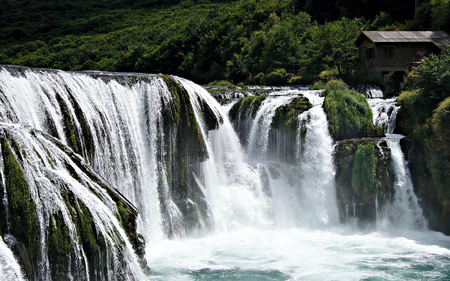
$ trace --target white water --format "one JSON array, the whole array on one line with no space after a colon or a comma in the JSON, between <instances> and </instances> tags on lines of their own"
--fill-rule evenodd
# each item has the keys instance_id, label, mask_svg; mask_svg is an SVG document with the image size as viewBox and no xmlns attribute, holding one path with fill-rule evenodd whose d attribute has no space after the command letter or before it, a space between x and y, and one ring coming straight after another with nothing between
<instances>
[{"instance_id":1,"label":"white water","mask_svg":"<svg viewBox=\"0 0 450 281\"><path fill-rule=\"evenodd\" d=\"M370 107L373 113L373 121L374 125L383 127L384 131L388 134L392 134L395 128L397 114L400 108L396 103L396 97L388 99L373 98L367 100Z\"/></svg>"},{"instance_id":2,"label":"white water","mask_svg":"<svg viewBox=\"0 0 450 281\"><path fill-rule=\"evenodd\" d=\"M279 101L269 97L262 105L254 121L249 143L250 147L247 157L243 158L237 137L227 121L217 130L209 133L209 143L213 152L204 167L206 181L203 186L215 223L214 231L157 242L151 246L149 262L155 275L164 280L359 280L363 279L396 280L423 278L448 278L450 273L446 267L450 261L449 238L441 234L427 231L417 232L412 225L404 224L369 233L362 233L350 226L338 225L337 211L334 190L334 170L332 160L332 141L327 132L326 119L321 106L322 98L307 91L306 95L315 106L306 114L301 115L298 120L306 120L307 133L304 140L296 142L304 148L300 151L299 162L295 165L272 162L265 156L266 138L270 125L269 117L273 115L277 107L286 104L291 97L281 97ZM263 185L269 183L269 193ZM269 178L264 180L264 170ZM409 217L404 212L399 217Z\"/></svg>"},{"instance_id":3,"label":"white water","mask_svg":"<svg viewBox=\"0 0 450 281\"><path fill-rule=\"evenodd\" d=\"M394 134L387 134L386 139L391 150L391 155L395 179L394 187L395 191L393 203L388 210L391 217L396 225L403 228L407 228L411 229L415 228L420 229L426 229L427 225L426 221L423 217L421 207L419 206L418 199L414 192L410 173L407 164L400 146L400 139L405 136Z\"/></svg>"},{"instance_id":4,"label":"white water","mask_svg":"<svg viewBox=\"0 0 450 281\"><path fill-rule=\"evenodd\" d=\"M367 97L369 99L376 98L380 98L381 100L384 96L384 94L380 87L376 85L362 85L358 87L357 92L361 93Z\"/></svg>"},{"instance_id":5,"label":"white water","mask_svg":"<svg viewBox=\"0 0 450 281\"><path fill-rule=\"evenodd\" d=\"M88 267L86 255L80 242L80 233L78 233L69 209L62 193L70 193L86 206L93 218L96 232L104 237L105 243L110 247L104 254L107 258L107 271L105 277L103 272L97 272L98 277L109 280L122 276L127 280L143 279L145 277L140 268L137 258L125 232L114 214L117 210L114 202L105 190L96 183L89 179L87 175L56 145L37 132L33 134L30 133L31 127L1 123L2 133L12 137L18 142L21 148L22 157L26 157L27 164L23 166L24 172L30 193L36 205L38 212L39 227L41 233L47 233L53 214L61 214L64 223L67 227L73 256L73 267L69 269L67 280L77 280L87 278ZM41 259L39 265L40 269L35 272L39 280L51 280L50 267L47 249L47 240L45 235L40 235L40 248ZM70 166L78 179L74 178L66 167ZM119 253L124 256L125 264L122 264ZM9 234L9 240L14 241L14 237Z\"/></svg>"},{"instance_id":6,"label":"white water","mask_svg":"<svg viewBox=\"0 0 450 281\"><path fill-rule=\"evenodd\" d=\"M338 225L338 220L334 186L333 143L327 131L326 119L321 106L322 99L312 92L303 92L315 106L298 119L305 121L306 134L304 139L297 139L296 165L279 163L267 158L267 136L270 125L269 117L277 108L302 92L288 90L289 95L269 98L261 107L253 123L249 153L245 154L236 134L226 116L226 111L200 87L183 79L178 80L188 90L202 135L206 141L209 157L202 165L200 172L195 175L209 209L208 217L202 217L200 223L205 227L196 232L182 236L184 232L181 228L171 240L165 237L159 204L172 204L169 194L160 203L156 187L161 167L161 150L167 149L163 142L160 109L169 99L167 88L159 78L150 83L138 83L129 88L112 80L108 83L82 75L73 75L62 72L44 77L53 88L60 83L68 86L82 107L90 126L96 128L95 146L97 153L91 163L108 181L119 188L141 211L138 229L147 240L146 257L153 274L151 278L160 280L376 280L441 279L450 278L450 239L438 233L415 230L407 224L364 234L351 226ZM47 108L42 100L52 100L52 89L43 94L38 82L31 79L36 74L28 73L26 78L14 77L3 70L0 82L8 81L8 91L14 91L17 84L23 85L26 94L17 91L14 97L10 97L9 106L25 111L17 119L23 123L33 120L32 125L46 130L42 108ZM198 99L206 100L214 112L223 117L224 122L217 130L207 131L200 115ZM171 205L171 221L177 221L181 215L175 205ZM55 121L63 115L55 110ZM37 105L29 108L24 102ZM65 88L57 90L65 95ZM62 137L62 129L56 129ZM10 121L5 114L1 117Z\"/></svg>"},{"instance_id":7,"label":"white water","mask_svg":"<svg viewBox=\"0 0 450 281\"><path fill-rule=\"evenodd\" d=\"M393 224L399 227L409 229L426 229L427 223L422 214L422 210L418 203L418 199L414 192L411 176L403 153L400 144L400 140L405 137L403 135L393 134L395 127L397 114L400 108L396 103L396 97L389 99L368 99L369 106L371 107L373 114L373 123L378 126L382 126L386 134L386 140L391 152L392 165L395 178L394 187L394 197L387 209L387 215L392 222L387 225L391 226ZM384 223L387 224L386 218Z\"/></svg>"},{"instance_id":8,"label":"white water","mask_svg":"<svg viewBox=\"0 0 450 281\"><path fill-rule=\"evenodd\" d=\"M20 281L24 280L21 270L20 266L14 256L12 252L5 243L1 237L0 240L0 280L15 280Z\"/></svg>"}]
</instances>

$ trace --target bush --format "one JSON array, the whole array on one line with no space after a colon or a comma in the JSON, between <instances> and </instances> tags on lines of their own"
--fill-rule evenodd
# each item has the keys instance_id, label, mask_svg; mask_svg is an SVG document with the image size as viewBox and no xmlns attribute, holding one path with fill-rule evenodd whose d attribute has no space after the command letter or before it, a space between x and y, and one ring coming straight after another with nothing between
<instances>
[{"instance_id":1,"label":"bush","mask_svg":"<svg viewBox=\"0 0 450 281\"><path fill-rule=\"evenodd\" d=\"M331 136L336 140L367 137L380 137L384 136L383 128L373 125L373 115L365 97L353 90L349 90L347 85L341 81L336 80L332 80L325 85L325 89L326 97L324 103L324 109L327 114L328 123Z\"/></svg>"},{"instance_id":2,"label":"bush","mask_svg":"<svg viewBox=\"0 0 450 281\"><path fill-rule=\"evenodd\" d=\"M314 83L314 84L311 88L311 90L321 90L325 89L325 85L323 81L321 81Z\"/></svg>"},{"instance_id":3,"label":"bush","mask_svg":"<svg viewBox=\"0 0 450 281\"><path fill-rule=\"evenodd\" d=\"M264 80L265 80L265 74L261 72L262 73L258 73L253 79L253 84L258 85L262 85Z\"/></svg>"},{"instance_id":4,"label":"bush","mask_svg":"<svg viewBox=\"0 0 450 281\"><path fill-rule=\"evenodd\" d=\"M341 80L331 80L325 85L321 88L326 90L323 92L323 96L324 96L328 95L331 91L342 90L344 91L349 89L348 85L346 84ZM319 87L320 87L320 85L316 86ZM322 83L323 85L323 82Z\"/></svg>"},{"instance_id":5,"label":"bush","mask_svg":"<svg viewBox=\"0 0 450 281\"><path fill-rule=\"evenodd\" d=\"M234 86L231 82L223 80L219 81L214 81L207 84L207 86Z\"/></svg>"},{"instance_id":6,"label":"bush","mask_svg":"<svg viewBox=\"0 0 450 281\"><path fill-rule=\"evenodd\" d=\"M282 69L277 69L266 76L265 76L264 80L264 84L267 85L285 85L287 84L288 76L286 70L281 68Z\"/></svg>"},{"instance_id":7,"label":"bush","mask_svg":"<svg viewBox=\"0 0 450 281\"><path fill-rule=\"evenodd\" d=\"M293 76L290 80L289 78L288 84L295 85L307 84L302 76Z\"/></svg>"}]
</instances>

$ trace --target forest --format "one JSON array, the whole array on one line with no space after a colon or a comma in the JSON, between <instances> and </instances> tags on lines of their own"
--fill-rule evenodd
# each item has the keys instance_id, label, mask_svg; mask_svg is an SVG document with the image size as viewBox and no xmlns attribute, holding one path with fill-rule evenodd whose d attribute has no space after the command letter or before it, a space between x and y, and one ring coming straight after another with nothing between
<instances>
[{"instance_id":1,"label":"forest","mask_svg":"<svg viewBox=\"0 0 450 281\"><path fill-rule=\"evenodd\" d=\"M448 0L421 1L416 9L413 1L397 0L384 1L288 0L261 0L219 1L197 0L150 0L142 1L126 0L68 1L2 0L0 15L0 64L8 64L76 71L91 70L174 74L204 84L217 80L227 80L233 83L264 84L309 83L324 70L350 80L352 72L358 62L357 51L353 44L360 30L450 30L450 4Z\"/></svg>"},{"instance_id":2,"label":"forest","mask_svg":"<svg viewBox=\"0 0 450 281\"><path fill-rule=\"evenodd\" d=\"M363 1L257 0L244 1L172 0L153 0L139 1L127 0L69 1L3 0L0 23L0 64L7 64L77 71L92 70L175 74L203 84L217 80L227 80L233 83L264 84L309 83L324 70L348 79L359 60L353 42L361 30L450 30L450 4L448 0L421 1L416 9L412 1L399 0L381 1L367 0Z\"/></svg>"}]
</instances>

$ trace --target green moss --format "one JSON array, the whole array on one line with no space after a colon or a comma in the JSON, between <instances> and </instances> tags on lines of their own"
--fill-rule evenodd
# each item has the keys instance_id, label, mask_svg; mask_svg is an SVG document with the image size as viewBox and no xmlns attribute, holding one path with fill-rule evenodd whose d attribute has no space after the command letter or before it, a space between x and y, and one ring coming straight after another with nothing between
<instances>
[{"instance_id":1,"label":"green moss","mask_svg":"<svg viewBox=\"0 0 450 281\"><path fill-rule=\"evenodd\" d=\"M54 167L52 159L49 157L47 157L47 161L50 165L52 168L53 169L55 169L55 167Z\"/></svg>"},{"instance_id":2,"label":"green moss","mask_svg":"<svg viewBox=\"0 0 450 281\"><path fill-rule=\"evenodd\" d=\"M359 144L355 156L353 167L352 180L352 186L357 193L362 190L373 193L375 189L375 179L376 173L377 159L375 156L375 148L373 144Z\"/></svg>"},{"instance_id":3,"label":"green moss","mask_svg":"<svg viewBox=\"0 0 450 281\"><path fill-rule=\"evenodd\" d=\"M69 256L72 246L68 228L65 224L61 213L59 212L54 214L50 214L49 225L47 229L47 241L49 262L51 269L52 280L63 280L68 274L67 270L68 270L67 266L69 262L70 257Z\"/></svg>"},{"instance_id":4,"label":"green moss","mask_svg":"<svg viewBox=\"0 0 450 281\"><path fill-rule=\"evenodd\" d=\"M298 115L312 108L312 105L307 98L303 97L299 97L294 99L288 104L277 108L276 112L271 124L272 128L281 129L289 129L293 131L297 129L299 123L298 120Z\"/></svg>"},{"instance_id":5,"label":"green moss","mask_svg":"<svg viewBox=\"0 0 450 281\"><path fill-rule=\"evenodd\" d=\"M201 193L194 178L192 173L199 163L207 159L208 155L205 141L199 129L192 105L189 97L189 93L182 87L170 76L161 75L173 97L171 104L165 105L164 116L164 129L165 143L161 145L167 145L167 151L171 152L163 155L166 166L165 180L170 184L169 189L173 200L185 217L189 212L186 203L188 199L195 200L196 204L201 204L199 197ZM207 129L215 129L221 121L206 103L200 102ZM161 176L161 181L158 185L160 193L163 193L164 183ZM161 213L167 213L163 205ZM166 234L171 235L171 230ZM171 223L168 222L169 229Z\"/></svg>"},{"instance_id":6,"label":"green moss","mask_svg":"<svg viewBox=\"0 0 450 281\"><path fill-rule=\"evenodd\" d=\"M232 107L229 112L230 119L233 121L238 119L240 113L244 113L248 111L249 110L251 110L250 115L251 113L252 118L255 118L256 114L259 109L259 108L262 103L266 98L265 94L258 96L251 96L240 98L237 103L235 103Z\"/></svg>"},{"instance_id":7,"label":"green moss","mask_svg":"<svg viewBox=\"0 0 450 281\"><path fill-rule=\"evenodd\" d=\"M8 141L4 136L1 140L2 155L4 160L5 184L8 203L9 220L10 226L9 232L15 236L19 242L24 243L33 263L36 263L39 258L40 252L39 254L40 242L39 243L40 232L39 223L37 214L36 205L29 193L28 186L23 170L18 160L12 151ZM17 142L13 141L14 146L18 151L18 146ZM1 230L5 232L6 228Z\"/></svg>"},{"instance_id":8,"label":"green moss","mask_svg":"<svg viewBox=\"0 0 450 281\"><path fill-rule=\"evenodd\" d=\"M205 123L207 130L214 130L218 128L220 123L221 124L223 123L223 121L222 117L218 118L217 117L214 112L205 100L201 100L200 103Z\"/></svg>"},{"instance_id":9,"label":"green moss","mask_svg":"<svg viewBox=\"0 0 450 281\"><path fill-rule=\"evenodd\" d=\"M375 139L364 139L352 139L340 141L337 146L334 161L336 168L336 190L338 202L339 214L342 222L346 222L346 205L351 207L353 203L358 203L357 215L361 223L373 223L376 219L376 215L374 205L377 199L380 209L388 202L391 195L393 183L393 178L390 154L386 141Z\"/></svg>"},{"instance_id":10,"label":"green moss","mask_svg":"<svg viewBox=\"0 0 450 281\"><path fill-rule=\"evenodd\" d=\"M373 115L365 97L353 90L349 90L347 86L343 82L335 81L331 81L326 84L324 107L325 113L326 111L331 136L336 140L367 137L380 137L384 136L383 128L373 125Z\"/></svg>"}]
</instances>

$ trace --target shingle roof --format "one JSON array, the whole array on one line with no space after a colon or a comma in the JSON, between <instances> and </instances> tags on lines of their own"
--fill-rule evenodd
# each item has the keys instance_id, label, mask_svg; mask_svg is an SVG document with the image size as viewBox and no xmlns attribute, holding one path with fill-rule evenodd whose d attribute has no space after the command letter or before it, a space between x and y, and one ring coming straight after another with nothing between
<instances>
[{"instance_id":1,"label":"shingle roof","mask_svg":"<svg viewBox=\"0 0 450 281\"><path fill-rule=\"evenodd\" d=\"M450 36L446 33L442 31L362 31L355 43L358 43L359 40L365 36L375 43L388 43L411 42L429 42L435 44L438 48L443 49L446 47L446 43L450 43Z\"/></svg>"}]
</instances>

